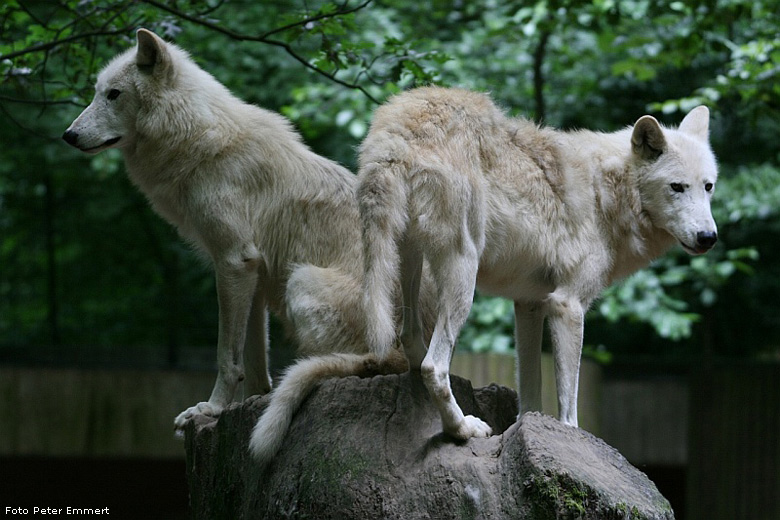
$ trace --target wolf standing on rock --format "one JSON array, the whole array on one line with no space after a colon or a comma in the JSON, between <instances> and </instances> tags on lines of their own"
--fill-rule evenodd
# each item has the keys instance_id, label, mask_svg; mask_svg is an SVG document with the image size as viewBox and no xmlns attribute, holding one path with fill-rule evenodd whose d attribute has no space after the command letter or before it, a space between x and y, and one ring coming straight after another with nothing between
<instances>
[{"instance_id":1,"label":"wolf standing on rock","mask_svg":"<svg viewBox=\"0 0 780 520\"><path fill-rule=\"evenodd\" d=\"M445 433L461 439L491 435L489 426L476 417L464 415L453 397L449 382L449 366L456 338L469 312L475 288L514 300L520 413L541 409L541 342L545 318L550 323L560 418L566 424L577 426L577 392L585 310L605 287L641 268L678 242L690 254L703 254L715 245L718 233L709 207L717 176L716 161L708 143L709 112L704 106L693 109L676 129L663 128L651 115L640 118L632 128L609 134L584 131L566 132L542 129L525 120L507 118L485 95L458 90L424 88L401 94L377 110L371 129L361 148L358 196L363 230L365 267L364 292L369 348L381 358L389 352L396 338L395 289L400 281L403 292L403 345L411 367L421 370L424 382L441 413ZM438 295L434 333L427 350L420 325L418 291L423 260L429 262Z\"/></svg>"},{"instance_id":2,"label":"wolf standing on rock","mask_svg":"<svg viewBox=\"0 0 780 520\"><path fill-rule=\"evenodd\" d=\"M181 235L210 257L214 266L219 304L218 375L210 398L185 410L174 421L178 431L196 414L218 415L232 400L242 379L246 395L263 394L272 390L267 364L267 309L277 314L292 332L303 354L337 353L319 364L307 359L293 367L277 391L255 439L269 455L276 449L297 405L322 376L355 374L378 368L366 354L360 288L362 261L354 175L341 166L311 152L284 117L240 101L178 48L141 28L137 33L137 46L113 59L98 76L94 99L63 135L65 141L85 152L97 153L108 148L121 149L131 181L147 196L156 212L177 227ZM401 355L402 366L383 365L379 370L402 371L406 363Z\"/></svg>"}]
</instances>

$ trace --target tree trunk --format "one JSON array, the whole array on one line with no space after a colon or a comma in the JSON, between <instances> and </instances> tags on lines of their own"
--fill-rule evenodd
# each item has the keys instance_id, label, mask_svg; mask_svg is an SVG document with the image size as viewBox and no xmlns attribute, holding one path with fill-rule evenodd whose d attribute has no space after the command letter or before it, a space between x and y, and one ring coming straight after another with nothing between
<instances>
[{"instance_id":1,"label":"tree trunk","mask_svg":"<svg viewBox=\"0 0 780 520\"><path fill-rule=\"evenodd\" d=\"M47 278L47 319L49 331L49 340L52 346L58 346L61 342L59 322L59 311L57 287L58 283L57 274L55 216L55 197L52 173L47 173L44 177L45 198L44 203L44 220Z\"/></svg>"},{"instance_id":2,"label":"tree trunk","mask_svg":"<svg viewBox=\"0 0 780 520\"><path fill-rule=\"evenodd\" d=\"M547 45L552 32L548 29L543 29L540 33L537 45L533 55L533 74L534 96L535 101L534 118L538 124L543 124L546 116L546 106L544 94L544 90L545 80L543 68Z\"/></svg>"}]
</instances>

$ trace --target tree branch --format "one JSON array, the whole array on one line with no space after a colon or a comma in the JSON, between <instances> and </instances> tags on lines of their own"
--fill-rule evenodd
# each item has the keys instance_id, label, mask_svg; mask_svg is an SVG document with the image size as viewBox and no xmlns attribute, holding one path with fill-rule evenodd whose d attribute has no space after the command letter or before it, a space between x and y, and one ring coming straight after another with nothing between
<instances>
[{"instance_id":1,"label":"tree branch","mask_svg":"<svg viewBox=\"0 0 780 520\"><path fill-rule=\"evenodd\" d=\"M132 29L132 26L127 26L122 28L108 31L104 30L82 33L40 44L32 46L0 56L0 61L13 59L23 55L38 52L45 52L64 44L72 43L79 40L102 36L113 36L125 34Z\"/></svg>"},{"instance_id":2,"label":"tree branch","mask_svg":"<svg viewBox=\"0 0 780 520\"><path fill-rule=\"evenodd\" d=\"M273 37L287 31L325 20L354 13L368 6L374 0L365 0L353 7L347 8L346 1L333 12L324 13L304 18L300 20L271 30L257 36L241 33L219 25L203 18L199 15L192 15L157 0L140 0L140 1L191 23L201 26L237 41L257 42L282 48L286 53L306 68L327 79L346 88L359 91L375 104L381 103L355 80L351 82L337 77L340 71L328 72L313 64L300 54L289 44ZM136 27L140 20L136 19L133 23L116 29L101 28L60 38L56 37L51 41L38 44L5 54L0 56L0 61L14 59L29 54L42 52L46 53L60 46L83 40L88 40L100 37L124 35ZM21 102L21 100L13 100L6 98L5 101Z\"/></svg>"},{"instance_id":3,"label":"tree branch","mask_svg":"<svg viewBox=\"0 0 780 520\"><path fill-rule=\"evenodd\" d=\"M262 35L261 38L266 39L271 36L294 28L304 26L310 23L353 13L358 11L368 6L373 0L367 0L351 9L344 9L346 3L338 10L332 13L325 13L298 21L272 30Z\"/></svg>"},{"instance_id":4,"label":"tree branch","mask_svg":"<svg viewBox=\"0 0 780 520\"><path fill-rule=\"evenodd\" d=\"M35 100L16 98L0 95L0 102L5 102L17 104L38 105L44 104L45 106L62 105L70 105L81 108L83 109L85 105L76 102L72 100L46 100L42 102L39 100Z\"/></svg>"},{"instance_id":5,"label":"tree branch","mask_svg":"<svg viewBox=\"0 0 780 520\"><path fill-rule=\"evenodd\" d=\"M367 6L373 0L367 0L353 8L346 10L314 16L270 31L258 36L254 36L240 33L195 16L190 15L184 12L155 0L140 0L145 3L167 12L192 23L202 26L238 41L249 41L263 43L282 48L294 59L310 70L342 86L359 91L376 104L380 104L379 100L372 96L365 88L358 84L345 81L337 77L335 73L330 73L312 64L285 42L270 38L271 36L287 30L321 20L355 12Z\"/></svg>"},{"instance_id":6,"label":"tree branch","mask_svg":"<svg viewBox=\"0 0 780 520\"><path fill-rule=\"evenodd\" d=\"M546 115L546 107L544 95L544 85L545 81L543 67L547 44L551 35L551 31L546 28L541 31L540 38L533 55L533 76L535 107L535 119L539 124L543 123Z\"/></svg>"}]
</instances>

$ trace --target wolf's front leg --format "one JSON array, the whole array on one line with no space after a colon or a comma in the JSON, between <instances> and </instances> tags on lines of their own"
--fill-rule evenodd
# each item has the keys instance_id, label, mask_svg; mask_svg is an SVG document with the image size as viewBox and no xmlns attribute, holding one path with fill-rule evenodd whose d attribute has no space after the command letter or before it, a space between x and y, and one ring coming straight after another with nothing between
<instances>
[{"instance_id":1,"label":"wolf's front leg","mask_svg":"<svg viewBox=\"0 0 780 520\"><path fill-rule=\"evenodd\" d=\"M549 299L549 322L552 340L558 401L559 418L565 425L578 426L577 408L580 361L582 348L584 319L584 306L577 298L561 296L554 294Z\"/></svg>"},{"instance_id":2,"label":"wolf's front leg","mask_svg":"<svg viewBox=\"0 0 780 520\"><path fill-rule=\"evenodd\" d=\"M216 382L209 400L192 406L177 416L174 422L175 431L180 435L189 419L196 415L218 416L226 405L232 402L238 385L245 378L243 359L243 353L248 323L258 279L258 270L260 263L259 255L256 250L252 253L252 248L245 248L241 254L215 263L217 290L219 306L219 327L217 361L218 371Z\"/></svg>"},{"instance_id":3,"label":"wolf's front leg","mask_svg":"<svg viewBox=\"0 0 780 520\"><path fill-rule=\"evenodd\" d=\"M423 255L418 249L403 243L400 248L401 256L401 281L403 306L402 307L402 325L401 340L407 360L411 369L416 370L420 369L427 352L423 330L420 295L423 267ZM426 300L432 297L428 294L424 294Z\"/></svg>"},{"instance_id":4,"label":"wolf's front leg","mask_svg":"<svg viewBox=\"0 0 780 520\"><path fill-rule=\"evenodd\" d=\"M540 303L531 303L515 302L514 306L515 314L515 338L517 361L516 371L518 398L518 418L528 411L542 411L541 349L544 320L544 305Z\"/></svg>"}]
</instances>

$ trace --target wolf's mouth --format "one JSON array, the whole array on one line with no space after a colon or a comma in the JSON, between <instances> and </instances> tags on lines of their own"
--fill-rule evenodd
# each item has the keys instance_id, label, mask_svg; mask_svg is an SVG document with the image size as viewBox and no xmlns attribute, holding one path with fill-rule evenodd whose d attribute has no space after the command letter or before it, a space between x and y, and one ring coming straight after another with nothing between
<instances>
[{"instance_id":1,"label":"wolf's mouth","mask_svg":"<svg viewBox=\"0 0 780 520\"><path fill-rule=\"evenodd\" d=\"M681 245L684 251L690 255L695 256L701 255L706 253L712 248L706 247L700 247L696 248L688 246L684 242L680 241L680 245Z\"/></svg>"},{"instance_id":2,"label":"wolf's mouth","mask_svg":"<svg viewBox=\"0 0 780 520\"><path fill-rule=\"evenodd\" d=\"M89 148L81 148L81 151L86 152L93 152L95 153L101 150L109 147L115 144L121 140L121 136L113 138L108 140L97 146Z\"/></svg>"}]
</instances>

